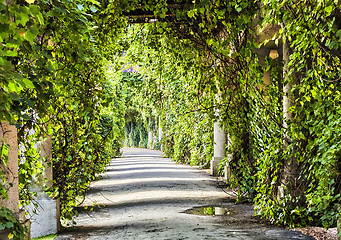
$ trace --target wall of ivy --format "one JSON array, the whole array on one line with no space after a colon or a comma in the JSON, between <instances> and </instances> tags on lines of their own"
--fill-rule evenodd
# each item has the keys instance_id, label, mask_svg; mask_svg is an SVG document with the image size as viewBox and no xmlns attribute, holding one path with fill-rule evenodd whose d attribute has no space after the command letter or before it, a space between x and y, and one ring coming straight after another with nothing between
<instances>
[{"instance_id":1,"label":"wall of ivy","mask_svg":"<svg viewBox=\"0 0 341 240\"><path fill-rule=\"evenodd\" d=\"M148 100L162 118L166 131L164 142L164 153L179 162L206 164L211 158L212 122L216 119L213 109L219 110L224 128L229 138L230 147L226 151L229 156L224 161L231 169L230 187L238 190L237 200L247 200L255 203L257 214L268 219L272 222L292 226L313 224L328 227L335 226L340 213L337 209L340 201L340 145L336 139L340 113L339 109L340 73L340 1L258 1L239 0L235 1L197 1L192 4L185 4L180 8L170 8L163 2L155 6L147 4L146 9L153 11L159 21L153 24L140 25L128 28L124 40L129 46L128 58L142 66L140 71L151 79ZM279 52L279 58L272 60L268 55L262 60L257 49L269 47L268 43ZM260 33L271 26L278 30L270 38L261 40ZM271 85L264 84L263 77L265 71L271 71ZM283 98L290 100L290 109L283 109ZM174 14L175 18L166 17L169 13ZM197 156L204 157L199 162Z\"/></svg>"},{"instance_id":2,"label":"wall of ivy","mask_svg":"<svg viewBox=\"0 0 341 240\"><path fill-rule=\"evenodd\" d=\"M46 190L52 195L61 198L63 219L71 219L89 184L119 150L124 140L131 139L131 143L145 146L145 135L150 119L160 119L164 134L163 142L165 154L177 161L206 166L212 157L213 123L216 119L214 112L218 109L231 146L226 150L231 157L224 160L231 168L230 187L238 190L238 200L246 199L255 203L256 213L272 222L291 226L313 224L328 227L334 226L339 215L341 176L339 129L341 112L340 107L341 12L339 0L291 0L175 1L180 7L176 8L168 6L166 1L111 1L18 0L0 2L0 121L9 121L18 126L20 143L25 145L25 151L21 153L26 159L20 166L20 191L22 204L29 202L35 194L28 190L35 173L41 172L33 143L48 134L52 136L53 144L54 187ZM142 8L157 18L152 24L127 24L126 14ZM279 58L261 60L255 51L269 42L279 48L285 47ZM259 32L269 26L276 27L279 31L269 39L260 41ZM267 86L263 81L264 72L271 70L271 83ZM135 70L128 75L121 69L128 64ZM291 100L289 110L283 108L283 98ZM6 188L0 184L1 197L6 199ZM6 152L1 152L1 164L6 164ZM26 129L35 129L35 134L28 137ZM5 209L3 214L10 218Z\"/></svg>"}]
</instances>

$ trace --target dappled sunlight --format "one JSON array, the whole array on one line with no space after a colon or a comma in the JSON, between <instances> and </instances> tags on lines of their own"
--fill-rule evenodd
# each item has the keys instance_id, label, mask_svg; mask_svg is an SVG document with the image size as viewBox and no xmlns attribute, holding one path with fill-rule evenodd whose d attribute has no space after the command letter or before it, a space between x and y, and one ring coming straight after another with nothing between
<instances>
[{"instance_id":1,"label":"dappled sunlight","mask_svg":"<svg viewBox=\"0 0 341 240\"><path fill-rule=\"evenodd\" d=\"M158 167L163 168L161 167L174 168L183 168L183 165L177 164L173 164L169 162L161 162L149 163L143 162L145 163L140 162L132 163L127 163L121 162L123 163L112 164L106 167L107 172L108 171L113 170L123 169L127 167L125 166L134 166L136 168L145 168ZM129 168L131 167L128 167Z\"/></svg>"},{"instance_id":2,"label":"dappled sunlight","mask_svg":"<svg viewBox=\"0 0 341 240\"><path fill-rule=\"evenodd\" d=\"M130 207L137 205L141 205L149 206L167 202L172 204L181 203L188 203L210 199L223 199L227 195L222 191L218 191L212 185L212 178L195 167L191 167L187 165L177 164L165 158L142 157L136 158L127 158L125 157L112 160L111 164L106 168L107 171L102 175L102 179L91 183L91 187L85 200L82 205L83 207L88 206L98 205L116 209ZM144 153L148 151L153 154L153 151L147 150L143 150Z\"/></svg>"},{"instance_id":3,"label":"dappled sunlight","mask_svg":"<svg viewBox=\"0 0 341 240\"><path fill-rule=\"evenodd\" d=\"M196 179L184 177L154 177L156 178L150 177L148 178L144 177L140 177L136 176L135 178L125 179L115 179L117 180L113 181L110 179L103 179L99 181L93 182L91 184L91 188L94 189L107 189L107 188L128 186L134 184L139 184L160 183L165 183L169 182L174 184L175 183L191 184L195 184L199 182L199 181L208 180L212 180L208 177L199 177Z\"/></svg>"},{"instance_id":4,"label":"dappled sunlight","mask_svg":"<svg viewBox=\"0 0 341 240\"><path fill-rule=\"evenodd\" d=\"M77 235L80 239L100 240L105 239L212 239L252 239L256 236L260 239L291 239L289 230L272 230L253 217L254 213L252 204L235 205L235 199L231 197L231 194L218 187L218 182L204 171L188 166L175 164L167 159L161 159L168 161L167 165L158 163L157 157L152 164L147 157L145 161L141 161L137 164L124 165L124 161L116 162L115 167L111 164L102 179L92 183L84 201L77 209L79 215L75 218L76 226L69 233L73 236ZM144 152L153 151L144 149Z\"/></svg>"},{"instance_id":5,"label":"dappled sunlight","mask_svg":"<svg viewBox=\"0 0 341 240\"><path fill-rule=\"evenodd\" d=\"M210 1L206 0L176 0L152 1L144 0L100 1L63 0L59 1L5 0L0 2L1 15L0 54L0 239L20 239L57 233L61 225L69 227L77 217L89 229L96 219L98 233L64 237L69 240L136 239L236 239L251 239L255 237L247 224L255 224L257 239L290 239L275 229L262 231L263 219L277 226L334 228L341 237L341 34L341 0L295 0L289 1L267 0ZM234 232L230 226L239 227L237 220L221 222L217 219L195 223L199 216L184 216L180 211L197 207L205 212L208 207L231 200L250 203L239 207L245 214L243 230ZM90 214L85 207L104 207ZM294 233L291 239L306 239ZM252 214L260 218L253 222Z\"/></svg>"},{"instance_id":6,"label":"dappled sunlight","mask_svg":"<svg viewBox=\"0 0 341 240\"><path fill-rule=\"evenodd\" d=\"M161 170L159 171L170 170L187 170L185 169L180 167L174 166L174 167L172 166L170 167L166 165L162 166L163 165L158 165L154 164L156 165L136 165L128 167L124 166L120 166L109 168L107 169L107 173L111 173L120 171L121 172L125 171L144 170L152 170L156 171ZM105 175L104 173L103 176ZM193 170L195 170L194 168Z\"/></svg>"},{"instance_id":7,"label":"dappled sunlight","mask_svg":"<svg viewBox=\"0 0 341 240\"><path fill-rule=\"evenodd\" d=\"M176 169L166 169L158 168L154 169L142 168L139 170L128 170L126 169L121 171L121 169L118 169L118 171L112 171L108 172L103 176L114 176L125 175L136 174L140 173L143 174L147 174L151 173L155 174L155 176L159 175L163 173L168 173L168 174L181 172L186 173L192 172L196 172L199 170Z\"/></svg>"},{"instance_id":8,"label":"dappled sunlight","mask_svg":"<svg viewBox=\"0 0 341 240\"><path fill-rule=\"evenodd\" d=\"M151 159L157 157L162 157L162 155L160 154L153 154L149 155L145 154L141 155L132 154L128 154L126 155L122 158L126 160L131 159L133 159L140 160L144 158L148 158Z\"/></svg>"},{"instance_id":9,"label":"dappled sunlight","mask_svg":"<svg viewBox=\"0 0 341 240\"><path fill-rule=\"evenodd\" d=\"M163 189L160 187L150 190L142 190L131 192L127 190L117 193L108 191L95 194L87 196L82 206L91 206L95 204L104 205L122 205L132 203L144 202L148 201L153 202L161 202L166 201L170 203L181 201L187 199L192 201L193 199L199 200L221 198L226 198L226 194L222 191L216 191L215 189L207 190L196 190L194 189L190 191L187 189L181 190Z\"/></svg>"}]
</instances>

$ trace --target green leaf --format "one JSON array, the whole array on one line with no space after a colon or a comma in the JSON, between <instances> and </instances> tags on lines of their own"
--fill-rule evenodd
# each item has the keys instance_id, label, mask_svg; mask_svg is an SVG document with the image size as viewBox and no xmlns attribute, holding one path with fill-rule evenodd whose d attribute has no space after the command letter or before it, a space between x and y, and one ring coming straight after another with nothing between
<instances>
[{"instance_id":1,"label":"green leaf","mask_svg":"<svg viewBox=\"0 0 341 240\"><path fill-rule=\"evenodd\" d=\"M340 29L336 32L336 36L340 38L341 38L341 29Z\"/></svg>"},{"instance_id":2,"label":"green leaf","mask_svg":"<svg viewBox=\"0 0 341 240\"><path fill-rule=\"evenodd\" d=\"M8 85L8 91L11 92L20 92L22 89L22 87L17 85L16 83L12 82L11 81Z\"/></svg>"},{"instance_id":3,"label":"green leaf","mask_svg":"<svg viewBox=\"0 0 341 240\"><path fill-rule=\"evenodd\" d=\"M238 5L235 5L235 10L236 8L237 12L240 12L242 9L242 7Z\"/></svg>"},{"instance_id":4,"label":"green leaf","mask_svg":"<svg viewBox=\"0 0 341 240\"><path fill-rule=\"evenodd\" d=\"M44 19L42 14L36 5L30 5L29 9L32 15L36 17L37 18L39 23L42 24L44 24Z\"/></svg>"},{"instance_id":5,"label":"green leaf","mask_svg":"<svg viewBox=\"0 0 341 240\"><path fill-rule=\"evenodd\" d=\"M187 12L188 17L193 18L194 16L194 11L192 10Z\"/></svg>"},{"instance_id":6,"label":"green leaf","mask_svg":"<svg viewBox=\"0 0 341 240\"><path fill-rule=\"evenodd\" d=\"M325 9L325 10L329 15L333 10L333 5L332 4L328 5Z\"/></svg>"},{"instance_id":7,"label":"green leaf","mask_svg":"<svg viewBox=\"0 0 341 240\"><path fill-rule=\"evenodd\" d=\"M13 222L7 222L5 225L6 228L10 229L14 226Z\"/></svg>"},{"instance_id":8,"label":"green leaf","mask_svg":"<svg viewBox=\"0 0 341 240\"><path fill-rule=\"evenodd\" d=\"M32 31L29 31L25 32L24 38L28 41L31 42L33 42L36 36L36 35L31 32Z\"/></svg>"},{"instance_id":9,"label":"green leaf","mask_svg":"<svg viewBox=\"0 0 341 240\"><path fill-rule=\"evenodd\" d=\"M35 87L33 83L33 82L26 78L22 79L22 80L27 88L34 89Z\"/></svg>"},{"instance_id":10,"label":"green leaf","mask_svg":"<svg viewBox=\"0 0 341 240\"><path fill-rule=\"evenodd\" d=\"M14 50L7 50L5 54L5 56L12 57L16 57L18 54L18 52Z\"/></svg>"},{"instance_id":11,"label":"green leaf","mask_svg":"<svg viewBox=\"0 0 341 240\"><path fill-rule=\"evenodd\" d=\"M29 20L29 15L25 13L21 13L17 19L16 18L16 23L18 23L22 25L23 26L27 25L26 24Z\"/></svg>"}]
</instances>

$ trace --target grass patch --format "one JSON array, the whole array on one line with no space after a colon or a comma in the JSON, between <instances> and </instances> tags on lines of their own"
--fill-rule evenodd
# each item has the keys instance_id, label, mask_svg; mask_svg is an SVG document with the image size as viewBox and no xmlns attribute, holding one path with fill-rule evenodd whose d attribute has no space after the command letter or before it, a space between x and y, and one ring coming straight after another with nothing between
<instances>
[{"instance_id":1,"label":"grass patch","mask_svg":"<svg viewBox=\"0 0 341 240\"><path fill-rule=\"evenodd\" d=\"M34 238L30 239L33 240L54 240L57 236L57 234L50 234L52 235L47 235L42 237Z\"/></svg>"}]
</instances>

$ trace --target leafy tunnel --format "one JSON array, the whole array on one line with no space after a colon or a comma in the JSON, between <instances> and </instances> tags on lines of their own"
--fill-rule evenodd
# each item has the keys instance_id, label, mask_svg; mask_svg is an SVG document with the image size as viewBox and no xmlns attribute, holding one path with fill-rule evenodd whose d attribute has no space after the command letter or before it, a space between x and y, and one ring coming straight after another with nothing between
<instances>
[{"instance_id":1,"label":"leafy tunnel","mask_svg":"<svg viewBox=\"0 0 341 240\"><path fill-rule=\"evenodd\" d=\"M327 228L336 226L340 213L341 157L340 124L341 106L340 101L341 17L340 0L266 0L193 0L152 1L142 0L8 0L0 2L0 116L2 125L9 122L18 129L19 159L18 185L21 205L30 204L36 195L32 185L41 180L45 192L60 200L62 219L72 219L90 184L114 156L119 156L122 145L160 149L174 161L208 168L215 157L215 128L224 132L224 156L220 156L219 174L227 173L229 186L238 192L237 201L246 200L255 204L256 214L275 223L292 226L321 225ZM53 185L46 184L43 177L44 169L36 144L47 137L51 138L52 150ZM1 139L1 161L0 188L1 198L6 201L9 185L6 173L9 146ZM10 214L2 210L0 226L5 226Z\"/></svg>"}]
</instances>

